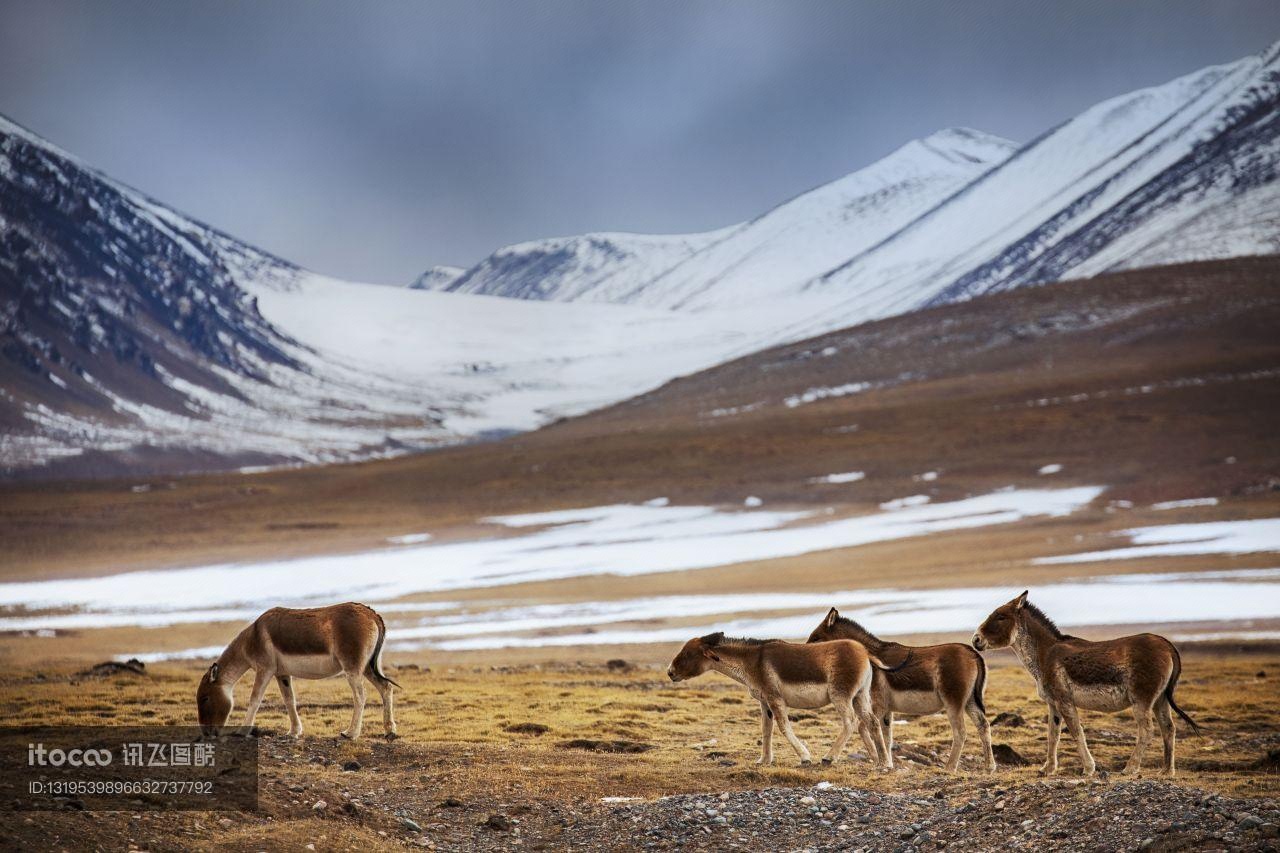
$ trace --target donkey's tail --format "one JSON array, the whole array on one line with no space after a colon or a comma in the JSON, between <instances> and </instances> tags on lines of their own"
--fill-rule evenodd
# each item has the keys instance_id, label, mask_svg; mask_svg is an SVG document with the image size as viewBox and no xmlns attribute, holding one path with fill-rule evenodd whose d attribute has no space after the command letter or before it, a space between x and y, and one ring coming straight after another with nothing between
<instances>
[{"instance_id":1,"label":"donkey's tail","mask_svg":"<svg viewBox=\"0 0 1280 853\"><path fill-rule=\"evenodd\" d=\"M378 626L378 635L376 643L368 664L371 671L378 680L388 683L398 688L404 689L398 683L387 676L381 669L381 655L384 644L386 633L385 623L382 617L374 611Z\"/></svg>"},{"instance_id":2,"label":"donkey's tail","mask_svg":"<svg viewBox=\"0 0 1280 853\"><path fill-rule=\"evenodd\" d=\"M907 655L902 662L892 667L886 665L874 655L867 655L873 667L883 672L890 673L896 672L907 666L911 661L913 657L913 652L909 651Z\"/></svg>"},{"instance_id":3,"label":"donkey's tail","mask_svg":"<svg viewBox=\"0 0 1280 853\"><path fill-rule=\"evenodd\" d=\"M977 659L977 674L972 691L972 698L975 704L985 718L987 714L984 699L985 683L987 675L987 668L984 657L974 651L974 654Z\"/></svg>"},{"instance_id":4,"label":"donkey's tail","mask_svg":"<svg viewBox=\"0 0 1280 853\"><path fill-rule=\"evenodd\" d=\"M1164 696L1173 711L1187 723L1194 731L1199 732L1202 728L1174 702L1174 690L1181 673L1181 666L1180 655L1174 646L1173 651L1173 670L1164 691Z\"/></svg>"}]
</instances>

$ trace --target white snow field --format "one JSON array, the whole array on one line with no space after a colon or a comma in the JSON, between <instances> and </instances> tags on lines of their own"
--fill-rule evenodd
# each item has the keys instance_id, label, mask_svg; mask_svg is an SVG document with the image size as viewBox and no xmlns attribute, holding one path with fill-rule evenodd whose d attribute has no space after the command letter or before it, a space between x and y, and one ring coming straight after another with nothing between
<instances>
[{"instance_id":1,"label":"white snow field","mask_svg":"<svg viewBox=\"0 0 1280 853\"><path fill-rule=\"evenodd\" d=\"M119 574L105 577L0 585L0 631L44 632L132 626L155 628L184 623L246 623L268 606L307 606L341 597L368 601L389 617L391 649L452 649L672 642L717 629L744 635L804 638L829 605L887 635L966 631L1020 589L985 587L915 590L883 589L650 596L619 600L528 605L502 596L418 602L403 599L419 594L493 588L521 582L598 575L628 576L716 567L1008 523L1035 517L1063 517L1091 503L1102 491L1094 486L1059 489L1011 490L945 503L905 504L867 515L834 519L823 512L672 505L660 497L639 505L602 506L489 518L497 536L460 542L405 544L357 554ZM1203 630L1234 637L1231 626L1257 634L1256 621L1280 619L1280 568L1118 575L1035 586L1034 599L1064 625L1218 623ZM1134 542L1158 542L1159 554L1280 552L1280 518L1255 521L1176 525L1123 531ZM161 652L138 648L142 660L209 656L217 648ZM1035 562L1082 562L1100 558L1092 554L1042 559ZM654 626L652 620L679 620L687 624Z\"/></svg>"},{"instance_id":2,"label":"white snow field","mask_svg":"<svg viewBox=\"0 0 1280 853\"><path fill-rule=\"evenodd\" d=\"M722 566L1019 521L1029 517L1063 517L1090 503L1103 490L1091 486L1052 490L1012 490L951 502L836 519L820 512L647 504L603 506L487 519L496 526L522 531L522 535L416 546L402 545L364 553L119 574L92 578L0 584L0 606L28 610L77 608L75 625L88 627L94 614L108 616L117 625L119 613L137 614L141 625L148 619L167 624L183 620L181 612L196 611L193 621L204 621L209 610L308 604L342 598L384 603L415 594L490 587L532 581L595 575L629 576ZM65 615L30 615L0 618L0 630L30 630L59 625Z\"/></svg>"}]
</instances>

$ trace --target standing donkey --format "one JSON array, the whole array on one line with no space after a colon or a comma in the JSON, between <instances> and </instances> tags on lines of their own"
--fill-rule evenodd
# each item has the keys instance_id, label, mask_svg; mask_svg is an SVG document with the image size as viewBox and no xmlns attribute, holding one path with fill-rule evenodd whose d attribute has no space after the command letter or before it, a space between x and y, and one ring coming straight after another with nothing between
<instances>
[{"instance_id":1,"label":"standing donkey","mask_svg":"<svg viewBox=\"0 0 1280 853\"><path fill-rule=\"evenodd\" d=\"M290 722L289 737L300 737L303 729L292 685L292 678L321 679L344 674L352 690L354 705L350 726L341 735L355 740L361 733L365 694L362 678L368 678L381 695L387 737L397 737L393 708L393 687L400 686L382 672L381 655L387 630L381 616L364 604L348 603L307 609L271 608L238 634L204 675L197 690L198 720L206 735L215 735L225 725L233 709L233 687L250 668L256 672L243 726L250 730L268 684L274 676L286 704Z\"/></svg>"},{"instance_id":2,"label":"standing donkey","mask_svg":"<svg viewBox=\"0 0 1280 853\"><path fill-rule=\"evenodd\" d=\"M986 678L986 665L980 654L960 642L926 646L908 646L876 637L857 622L841 616L833 606L822 622L809 636L810 643L841 639L857 640L882 661L902 661L897 670L875 677L871 693L872 710L882 725L886 749L892 754L893 742L892 721L894 712L912 715L925 715L946 711L952 731L952 746L946 762L946 770L957 771L965 741L964 715L968 715L977 729L982 746L987 773L995 770L995 763L983 696Z\"/></svg>"},{"instance_id":3,"label":"standing donkey","mask_svg":"<svg viewBox=\"0 0 1280 853\"><path fill-rule=\"evenodd\" d=\"M1151 734L1150 718L1153 710L1163 738L1164 755L1162 772L1171 776L1175 773L1175 730L1171 709L1197 731L1200 727L1174 703L1173 693L1181 671L1179 652L1167 638L1148 633L1095 642L1063 634L1043 612L1028 602L1027 591L993 611L972 638L976 650L1010 647L1035 680L1039 695L1048 704L1048 752L1042 772L1047 775L1056 774L1059 734L1063 720L1075 738L1085 777L1095 774L1095 762L1087 745L1078 709L1113 712L1131 707L1139 729L1134 750L1123 771L1127 774L1138 774Z\"/></svg>"},{"instance_id":4,"label":"standing donkey","mask_svg":"<svg viewBox=\"0 0 1280 853\"><path fill-rule=\"evenodd\" d=\"M788 708L817 709L831 705L840 716L842 729L822 762L827 765L837 761L856 726L868 750L884 769L890 769L880 730L871 713L869 693L874 668L887 669L859 643L845 640L807 645L782 641L727 638L720 632L688 640L667 669L671 681L686 681L712 669L746 686L751 696L760 703L762 726L762 752L757 764L773 764L772 733L775 721L805 766L811 763L811 755L806 745L794 733L787 714Z\"/></svg>"}]
</instances>

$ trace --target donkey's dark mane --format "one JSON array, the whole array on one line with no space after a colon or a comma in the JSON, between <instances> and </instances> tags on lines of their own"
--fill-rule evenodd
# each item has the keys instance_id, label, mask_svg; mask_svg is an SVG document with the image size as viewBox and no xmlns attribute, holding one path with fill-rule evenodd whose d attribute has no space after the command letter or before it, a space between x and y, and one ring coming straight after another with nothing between
<instances>
[{"instance_id":1,"label":"donkey's dark mane","mask_svg":"<svg viewBox=\"0 0 1280 853\"><path fill-rule=\"evenodd\" d=\"M846 626L864 635L868 638L878 643L883 641L855 620L842 616L837 616L835 623Z\"/></svg>"},{"instance_id":2,"label":"donkey's dark mane","mask_svg":"<svg viewBox=\"0 0 1280 853\"><path fill-rule=\"evenodd\" d=\"M1048 616L1035 605L1029 602L1025 602L1021 608L1023 612L1028 614L1049 631L1056 640L1071 639L1068 635L1064 634Z\"/></svg>"},{"instance_id":3,"label":"donkey's dark mane","mask_svg":"<svg viewBox=\"0 0 1280 853\"><path fill-rule=\"evenodd\" d=\"M773 639L761 639L751 638L729 637L724 636L723 633L718 632L701 638L702 642L709 647L713 647L723 645L734 645L757 646L780 641Z\"/></svg>"}]
</instances>

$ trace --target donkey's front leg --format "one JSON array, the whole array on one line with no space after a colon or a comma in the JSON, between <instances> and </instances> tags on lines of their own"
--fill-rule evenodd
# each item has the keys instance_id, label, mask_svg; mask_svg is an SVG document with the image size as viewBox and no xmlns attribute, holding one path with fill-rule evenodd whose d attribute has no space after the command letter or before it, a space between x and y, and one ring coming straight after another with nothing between
<instances>
[{"instance_id":1,"label":"donkey's front leg","mask_svg":"<svg viewBox=\"0 0 1280 853\"><path fill-rule=\"evenodd\" d=\"M1088 748L1079 711L1073 703L1067 703L1061 706L1065 720L1076 742L1082 767L1082 775L1089 778L1096 773L1096 764Z\"/></svg>"},{"instance_id":2,"label":"donkey's front leg","mask_svg":"<svg viewBox=\"0 0 1280 853\"><path fill-rule=\"evenodd\" d=\"M358 672L353 673L347 672L347 678L353 694L353 713L350 727L341 733L341 736L354 740L360 737L363 713L366 697L362 674Z\"/></svg>"},{"instance_id":3,"label":"donkey's front leg","mask_svg":"<svg viewBox=\"0 0 1280 853\"><path fill-rule=\"evenodd\" d=\"M289 737L300 738L303 731L303 725L297 709L296 698L293 688L291 677L282 675L277 677L277 681L286 709L290 722Z\"/></svg>"},{"instance_id":4,"label":"donkey's front leg","mask_svg":"<svg viewBox=\"0 0 1280 853\"><path fill-rule=\"evenodd\" d=\"M774 760L772 749L772 737L774 722L771 711L765 701L761 699L760 704L761 721L762 725L761 755L755 764L762 765L771 765Z\"/></svg>"},{"instance_id":5,"label":"donkey's front leg","mask_svg":"<svg viewBox=\"0 0 1280 853\"><path fill-rule=\"evenodd\" d=\"M252 733L255 717L263 698L268 685L275 675L268 669L265 667L255 670L255 678L249 699L246 708L246 715L244 723L244 732L247 736Z\"/></svg>"},{"instance_id":6,"label":"donkey's front leg","mask_svg":"<svg viewBox=\"0 0 1280 853\"><path fill-rule=\"evenodd\" d=\"M1055 775L1058 770L1058 748L1062 721L1051 702L1047 704L1047 714L1048 725L1047 734L1047 753L1046 760L1040 771L1042 775Z\"/></svg>"},{"instance_id":7,"label":"donkey's front leg","mask_svg":"<svg viewBox=\"0 0 1280 853\"><path fill-rule=\"evenodd\" d=\"M794 732L787 714L786 705L779 699L775 699L770 702L769 708L773 713L775 721L788 741L799 756L802 765L809 765L812 761L811 754L807 747Z\"/></svg>"}]
</instances>

